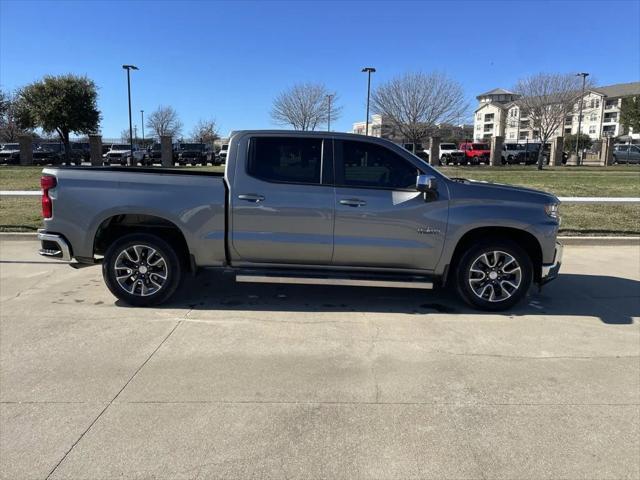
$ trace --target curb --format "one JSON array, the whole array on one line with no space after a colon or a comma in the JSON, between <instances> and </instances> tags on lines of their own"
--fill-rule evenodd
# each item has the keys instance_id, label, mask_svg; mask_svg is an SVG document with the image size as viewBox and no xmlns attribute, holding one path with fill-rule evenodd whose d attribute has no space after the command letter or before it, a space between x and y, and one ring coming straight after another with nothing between
<instances>
[{"instance_id":1,"label":"curb","mask_svg":"<svg viewBox=\"0 0 640 480\"><path fill-rule=\"evenodd\" d=\"M566 246L640 246L640 236L559 236L558 241Z\"/></svg>"},{"instance_id":2,"label":"curb","mask_svg":"<svg viewBox=\"0 0 640 480\"><path fill-rule=\"evenodd\" d=\"M20 241L26 240L37 241L37 232L0 232L0 241L15 241L22 240Z\"/></svg>"},{"instance_id":3,"label":"curb","mask_svg":"<svg viewBox=\"0 0 640 480\"><path fill-rule=\"evenodd\" d=\"M640 246L640 236L559 236L558 241L566 246ZM0 232L0 241L37 241L37 233L33 232Z\"/></svg>"}]
</instances>

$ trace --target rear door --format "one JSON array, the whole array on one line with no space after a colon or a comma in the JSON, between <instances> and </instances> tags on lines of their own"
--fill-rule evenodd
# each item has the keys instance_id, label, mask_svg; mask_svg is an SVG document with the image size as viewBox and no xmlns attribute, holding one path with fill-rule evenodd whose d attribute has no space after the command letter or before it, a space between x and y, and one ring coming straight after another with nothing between
<instances>
[{"instance_id":1,"label":"rear door","mask_svg":"<svg viewBox=\"0 0 640 480\"><path fill-rule=\"evenodd\" d=\"M440 185L438 197L425 200L424 194L416 191L416 176L422 172L417 165L395 151L376 143L353 140L335 140L336 209L333 264L338 265L406 269L434 269L440 257L446 232L448 209L448 193L445 184ZM424 164L425 171L430 168Z\"/></svg>"},{"instance_id":2,"label":"rear door","mask_svg":"<svg viewBox=\"0 0 640 480\"><path fill-rule=\"evenodd\" d=\"M231 245L240 262L263 263L328 264L331 260L333 250L334 190L331 177L333 165L332 140L316 136L284 136L280 137L255 135L239 142L230 201L232 219L231 226Z\"/></svg>"}]
</instances>

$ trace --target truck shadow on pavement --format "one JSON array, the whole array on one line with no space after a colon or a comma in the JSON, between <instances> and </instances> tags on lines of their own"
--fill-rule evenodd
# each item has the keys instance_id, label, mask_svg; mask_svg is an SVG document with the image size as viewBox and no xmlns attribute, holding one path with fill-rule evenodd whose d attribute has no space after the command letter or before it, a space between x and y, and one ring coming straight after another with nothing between
<instances>
[{"instance_id":1,"label":"truck shadow on pavement","mask_svg":"<svg viewBox=\"0 0 640 480\"><path fill-rule=\"evenodd\" d=\"M195 277L187 278L182 287L164 308L186 308L195 310L264 311L312 312L375 312L379 313L496 315L490 312L482 312L472 309L458 299L454 292L446 289L422 290L382 288L236 283L231 276L211 270L204 270ZM506 316L540 315L545 316L584 316L597 317L606 324L632 324L634 316L640 316L640 282L632 279L606 276L571 274L562 274L559 278L544 287L540 293L536 287L532 288L527 299L517 307L502 314Z\"/></svg>"}]
</instances>

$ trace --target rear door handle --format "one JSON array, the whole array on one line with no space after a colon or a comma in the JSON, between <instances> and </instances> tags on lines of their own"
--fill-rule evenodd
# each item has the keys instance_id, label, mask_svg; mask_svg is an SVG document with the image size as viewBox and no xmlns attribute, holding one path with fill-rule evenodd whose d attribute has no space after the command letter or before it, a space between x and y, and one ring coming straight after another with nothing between
<instances>
[{"instance_id":1,"label":"rear door handle","mask_svg":"<svg viewBox=\"0 0 640 480\"><path fill-rule=\"evenodd\" d=\"M262 195L256 194L238 194L238 199L256 203L258 203L264 200L266 198Z\"/></svg>"},{"instance_id":2,"label":"rear door handle","mask_svg":"<svg viewBox=\"0 0 640 480\"><path fill-rule=\"evenodd\" d=\"M366 205L366 201L365 201L358 199L343 199L339 200L340 204L353 207L357 207L364 206Z\"/></svg>"}]
</instances>

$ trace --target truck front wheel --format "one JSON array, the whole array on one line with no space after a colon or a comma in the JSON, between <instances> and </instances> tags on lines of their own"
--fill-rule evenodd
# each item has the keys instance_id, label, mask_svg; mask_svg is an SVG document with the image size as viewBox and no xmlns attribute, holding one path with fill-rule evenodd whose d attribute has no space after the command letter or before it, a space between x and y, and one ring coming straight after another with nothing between
<instances>
[{"instance_id":1,"label":"truck front wheel","mask_svg":"<svg viewBox=\"0 0 640 480\"><path fill-rule=\"evenodd\" d=\"M472 246L462 255L455 271L457 291L461 298L470 305L483 310L496 311L504 310L513 306L523 299L531 286L533 269L531 260L528 254L514 242L496 239L483 241Z\"/></svg>"},{"instance_id":2,"label":"truck front wheel","mask_svg":"<svg viewBox=\"0 0 640 480\"><path fill-rule=\"evenodd\" d=\"M119 299L128 304L135 306L149 306L161 304L169 299L173 295L180 283L182 276L182 265L174 248L160 237L150 234L129 234L115 241L106 251L102 267L103 275L106 284L110 291Z\"/></svg>"}]
</instances>

